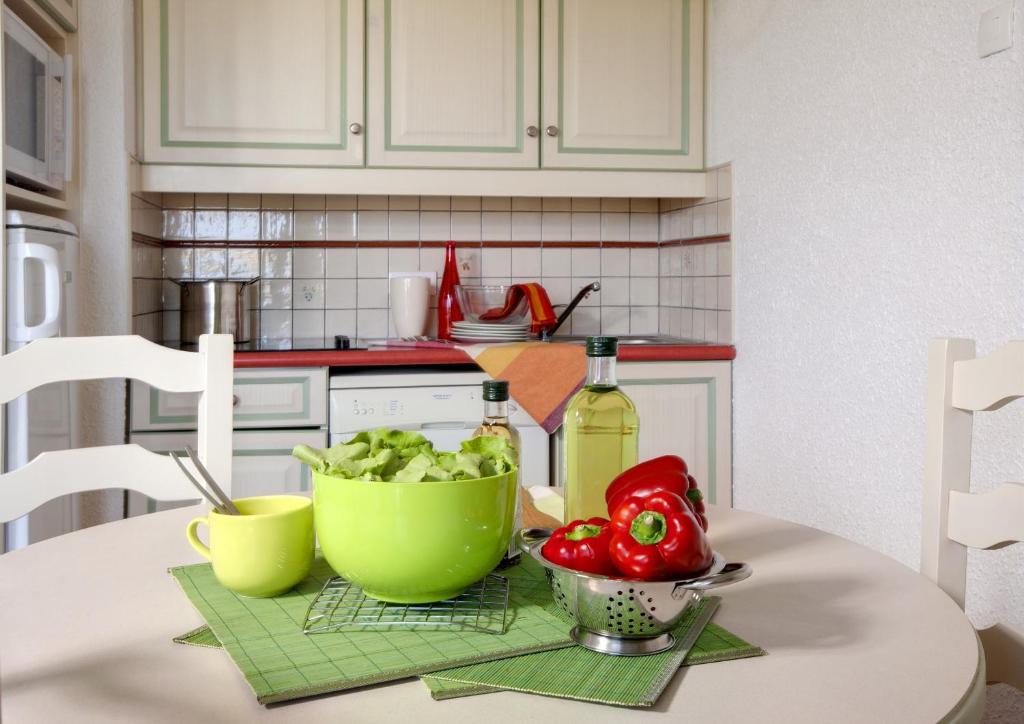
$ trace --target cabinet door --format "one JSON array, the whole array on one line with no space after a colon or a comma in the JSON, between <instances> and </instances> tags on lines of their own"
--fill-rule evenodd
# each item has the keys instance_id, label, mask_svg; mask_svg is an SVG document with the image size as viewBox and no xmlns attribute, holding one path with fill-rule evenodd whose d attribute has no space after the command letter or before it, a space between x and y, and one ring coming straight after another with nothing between
<instances>
[{"instance_id":1,"label":"cabinet door","mask_svg":"<svg viewBox=\"0 0 1024 724\"><path fill-rule=\"evenodd\" d=\"M703 163L703 1L695 0L545 0L543 23L543 167L561 168L700 169Z\"/></svg>"},{"instance_id":2,"label":"cabinet door","mask_svg":"<svg viewBox=\"0 0 1024 724\"><path fill-rule=\"evenodd\" d=\"M357 0L146 0L141 4L143 35L143 149L145 162L273 165L362 166L363 81L363 2Z\"/></svg>"},{"instance_id":3,"label":"cabinet door","mask_svg":"<svg viewBox=\"0 0 1024 724\"><path fill-rule=\"evenodd\" d=\"M525 130L538 123L539 0L370 0L368 7L367 66L368 166L464 167L537 167L539 139Z\"/></svg>"}]
</instances>

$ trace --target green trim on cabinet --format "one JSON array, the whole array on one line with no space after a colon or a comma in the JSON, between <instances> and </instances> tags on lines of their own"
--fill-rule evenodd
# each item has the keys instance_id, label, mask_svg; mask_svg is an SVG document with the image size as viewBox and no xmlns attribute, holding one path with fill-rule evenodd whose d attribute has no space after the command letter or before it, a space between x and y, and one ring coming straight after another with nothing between
<instances>
[{"instance_id":1,"label":"green trim on cabinet","mask_svg":"<svg viewBox=\"0 0 1024 724\"><path fill-rule=\"evenodd\" d=\"M516 4L516 142L514 146L470 146L448 145L396 144L392 142L392 106L391 102L392 74L391 60L392 0L385 0L384 5L384 146L386 151L405 151L451 153L522 153L524 146L524 6L523 0L515 0Z\"/></svg>"},{"instance_id":2,"label":"green trim on cabinet","mask_svg":"<svg viewBox=\"0 0 1024 724\"><path fill-rule=\"evenodd\" d=\"M72 33L77 32L77 26L67 19L60 10L57 9L52 3L47 0L34 0L56 22L66 31ZM69 8L77 15L77 8L69 4Z\"/></svg>"},{"instance_id":3,"label":"green trim on cabinet","mask_svg":"<svg viewBox=\"0 0 1024 724\"><path fill-rule=\"evenodd\" d=\"M302 410L298 412L286 413L255 413L233 414L233 420L237 422L306 419L310 417L311 411L311 379L308 375L291 377L243 378L234 380L234 385L295 384L301 384L302 394ZM150 425L193 423L197 423L197 415L171 415L163 416L159 414L159 395L161 391L154 387L150 387Z\"/></svg>"},{"instance_id":4,"label":"green trim on cabinet","mask_svg":"<svg viewBox=\"0 0 1024 724\"><path fill-rule=\"evenodd\" d=\"M689 155L690 111L689 97L690 91L690 0L679 0L682 4L682 106L680 147L676 149L645 149L568 147L564 145L565 132L564 111L564 0L558 0L558 49L557 66L558 107L557 113L559 133L557 137L558 153L575 154L623 155Z\"/></svg>"},{"instance_id":5,"label":"green trim on cabinet","mask_svg":"<svg viewBox=\"0 0 1024 724\"><path fill-rule=\"evenodd\" d=\"M709 504L715 504L717 500L717 412L716 408L717 396L717 386L715 377L698 377L694 378L667 378L654 380L646 379L634 380L621 378L618 382L619 386L632 385L703 384L707 387L707 418L708 422L707 435L708 475L707 483L708 499Z\"/></svg>"},{"instance_id":6,"label":"green trim on cabinet","mask_svg":"<svg viewBox=\"0 0 1024 724\"><path fill-rule=\"evenodd\" d=\"M169 17L168 0L160 0L160 111L161 147L222 148L284 149L307 150L346 150L348 137L347 106L347 79L348 71L347 60L348 40L347 36L348 16L348 0L337 0L340 5L340 93L340 116L339 143L330 144L310 143L245 142L231 141L192 141L170 140L169 135L169 56L168 21Z\"/></svg>"}]
</instances>

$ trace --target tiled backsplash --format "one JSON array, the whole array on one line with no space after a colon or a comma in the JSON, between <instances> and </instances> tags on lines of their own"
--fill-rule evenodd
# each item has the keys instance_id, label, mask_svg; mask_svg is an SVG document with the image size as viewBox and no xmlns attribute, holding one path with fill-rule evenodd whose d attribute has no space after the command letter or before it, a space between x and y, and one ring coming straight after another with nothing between
<instances>
[{"instance_id":1,"label":"tiled backsplash","mask_svg":"<svg viewBox=\"0 0 1024 724\"><path fill-rule=\"evenodd\" d=\"M718 195L694 202L677 199L643 199L196 194L169 194L133 198L133 229L136 234L135 322L138 333L169 341L178 338L178 288L170 279L226 278L249 279L260 275L261 336L272 340L334 336L381 337L393 333L388 304L388 272L433 271L441 278L445 240L456 240L462 282L503 284L536 280L545 286L554 304L566 304L583 285L600 279L603 289L578 306L562 334L676 334L719 340L730 326L710 323L682 325L684 299L674 288L683 285L683 260L706 248L716 250L716 264L691 262L687 269L700 270L702 305L711 300L704 278L728 279L728 242L696 247L666 246L693 238L694 224L686 223L687 237L669 232L696 214L729 214ZM154 256L160 252L162 243L162 273L155 275ZM720 295L716 285L711 308L717 309Z\"/></svg>"}]
</instances>

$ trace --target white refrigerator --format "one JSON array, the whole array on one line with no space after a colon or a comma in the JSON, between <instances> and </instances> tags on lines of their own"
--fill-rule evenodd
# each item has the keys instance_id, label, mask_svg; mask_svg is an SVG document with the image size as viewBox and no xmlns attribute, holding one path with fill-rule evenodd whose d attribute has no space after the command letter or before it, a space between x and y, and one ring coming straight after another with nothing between
<instances>
[{"instance_id":1,"label":"white refrigerator","mask_svg":"<svg viewBox=\"0 0 1024 724\"><path fill-rule=\"evenodd\" d=\"M76 334L76 279L78 272L79 240L74 225L60 219L22 211L7 211L6 216L6 352L10 353L40 338ZM40 387L6 405L6 418L3 469L9 472L25 465L42 452L77 447L74 383L61 382ZM74 529L76 513L71 496L64 496L42 506L26 516L5 525L0 550L13 550L43 539Z\"/></svg>"}]
</instances>

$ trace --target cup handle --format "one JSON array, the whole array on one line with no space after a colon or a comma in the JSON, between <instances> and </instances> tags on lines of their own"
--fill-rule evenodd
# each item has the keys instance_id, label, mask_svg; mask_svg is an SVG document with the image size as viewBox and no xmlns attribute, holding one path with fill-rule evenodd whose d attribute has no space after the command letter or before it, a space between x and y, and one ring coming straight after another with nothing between
<instances>
[{"instance_id":1,"label":"cup handle","mask_svg":"<svg viewBox=\"0 0 1024 724\"><path fill-rule=\"evenodd\" d=\"M186 536L189 542L195 550L208 560L212 560L210 550L207 546L200 541L197 535L197 528L200 524L207 523L207 518L199 517L190 521L186 529Z\"/></svg>"}]
</instances>

